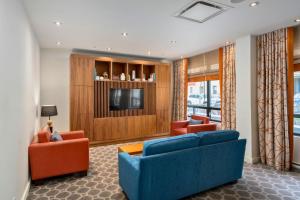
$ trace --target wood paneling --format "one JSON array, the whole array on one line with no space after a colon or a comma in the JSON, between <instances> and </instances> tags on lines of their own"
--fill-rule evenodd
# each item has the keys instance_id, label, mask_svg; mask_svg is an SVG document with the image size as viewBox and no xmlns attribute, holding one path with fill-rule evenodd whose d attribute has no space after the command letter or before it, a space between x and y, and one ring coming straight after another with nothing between
<instances>
[{"instance_id":1,"label":"wood paneling","mask_svg":"<svg viewBox=\"0 0 300 200\"><path fill-rule=\"evenodd\" d=\"M94 118L94 124L93 141L102 141L111 140L126 139L130 139L141 138L155 135L156 131L156 115L144 115L140 116L117 117L99 118Z\"/></svg>"},{"instance_id":2,"label":"wood paneling","mask_svg":"<svg viewBox=\"0 0 300 200\"><path fill-rule=\"evenodd\" d=\"M170 111L171 107L170 96L170 76L171 78L170 70L170 66L166 64L156 65L157 82L156 85L156 115L156 132L159 133L167 133L169 132L170 124Z\"/></svg>"},{"instance_id":3,"label":"wood paneling","mask_svg":"<svg viewBox=\"0 0 300 200\"><path fill-rule=\"evenodd\" d=\"M112 118L95 118L94 121L94 134L93 141L103 141L107 140L112 139L111 137L112 129L111 122Z\"/></svg>"},{"instance_id":4,"label":"wood paneling","mask_svg":"<svg viewBox=\"0 0 300 200\"><path fill-rule=\"evenodd\" d=\"M134 138L139 138L143 136L142 129L142 120L143 116L132 116L128 117L128 124L127 128L128 128L127 132L127 136L129 139Z\"/></svg>"},{"instance_id":5,"label":"wood paneling","mask_svg":"<svg viewBox=\"0 0 300 200\"><path fill-rule=\"evenodd\" d=\"M128 134L127 135L128 123L128 117L114 117L112 120L111 124L112 128L111 139L118 139L123 137L123 135L125 139L126 138Z\"/></svg>"},{"instance_id":6,"label":"wood paneling","mask_svg":"<svg viewBox=\"0 0 300 200\"><path fill-rule=\"evenodd\" d=\"M156 114L156 90L155 83L141 82L114 81L95 81L94 92L94 103L95 107L94 114L95 118L114 117L131 116ZM109 93L111 88L127 88L129 89L140 88L144 89L144 109L132 109L128 110L110 111L109 108Z\"/></svg>"},{"instance_id":7,"label":"wood paneling","mask_svg":"<svg viewBox=\"0 0 300 200\"><path fill-rule=\"evenodd\" d=\"M78 85L93 86L93 79L94 69L95 65L94 58L89 56L84 56L73 54L72 54L70 59L70 63L71 67L70 74L71 85Z\"/></svg>"},{"instance_id":8,"label":"wood paneling","mask_svg":"<svg viewBox=\"0 0 300 200\"><path fill-rule=\"evenodd\" d=\"M123 141L129 139L133 139L151 137L164 133L169 132L170 114L170 82L171 80L169 64L165 64L149 61L133 60L103 57L96 58L91 56L72 54L70 58L70 126L71 130L84 130L87 137L93 142L118 141ZM109 94L110 88L144 88L144 109L139 109L116 111L109 111ZM106 81L94 81L95 69L99 76L107 70L111 80L112 74L117 75L122 72L127 73L135 69L138 78L142 78L142 73L145 73L148 80L150 73L156 72L156 82L144 82Z\"/></svg>"}]
</instances>

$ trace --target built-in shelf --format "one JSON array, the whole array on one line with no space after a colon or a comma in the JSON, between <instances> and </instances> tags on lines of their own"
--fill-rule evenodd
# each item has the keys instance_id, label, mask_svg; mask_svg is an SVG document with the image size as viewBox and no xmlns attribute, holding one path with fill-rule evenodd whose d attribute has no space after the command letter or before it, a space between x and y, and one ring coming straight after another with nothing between
<instances>
[{"instance_id":1,"label":"built-in shelf","mask_svg":"<svg viewBox=\"0 0 300 200\"><path fill-rule=\"evenodd\" d=\"M94 75L99 76L104 76L104 73L107 73L108 75L108 79L111 79L111 64L113 64L109 61L100 61L96 60L95 63L95 72L96 74Z\"/></svg>"},{"instance_id":2,"label":"built-in shelf","mask_svg":"<svg viewBox=\"0 0 300 200\"><path fill-rule=\"evenodd\" d=\"M124 72L126 79L127 82L130 76L130 81L136 82L143 82L148 81L151 75L151 74L155 74L156 69L154 64L149 64L135 63L116 61L112 61L105 59L107 60L96 60L95 63L95 76L101 76L97 78L100 78L105 72L108 74L108 78L104 81L111 80L115 81L120 80L120 75ZM133 80L133 71L135 71L135 77ZM150 82L155 82L155 78L154 80ZM138 79L138 81L135 81L135 79ZM98 80L100 79L96 79L94 80Z\"/></svg>"}]
</instances>

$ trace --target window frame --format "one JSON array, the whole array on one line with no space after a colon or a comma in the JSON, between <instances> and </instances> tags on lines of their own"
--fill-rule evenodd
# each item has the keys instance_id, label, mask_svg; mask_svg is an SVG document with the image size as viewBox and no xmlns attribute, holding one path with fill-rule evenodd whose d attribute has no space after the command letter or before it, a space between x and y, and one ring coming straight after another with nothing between
<instances>
[{"instance_id":1,"label":"window frame","mask_svg":"<svg viewBox=\"0 0 300 200\"><path fill-rule=\"evenodd\" d=\"M218 80L219 82L220 87L218 88L220 89L221 86L220 81L218 75L212 75L209 77L197 77L190 79L189 79L188 83L195 82L206 82L206 93L207 93L206 97L207 101L207 105L206 106L192 105L188 105L187 103L187 109L190 108L194 109L193 110L193 114L195 114L195 109L202 109L206 110L206 117L209 117L211 122L212 121L217 122L221 122L221 120L212 119L211 116L211 112L215 110L216 111L221 111L221 106L220 108L214 107L211 106L211 81L215 81ZM221 97L221 90L220 92L220 99ZM187 116L190 117L190 115Z\"/></svg>"}]
</instances>

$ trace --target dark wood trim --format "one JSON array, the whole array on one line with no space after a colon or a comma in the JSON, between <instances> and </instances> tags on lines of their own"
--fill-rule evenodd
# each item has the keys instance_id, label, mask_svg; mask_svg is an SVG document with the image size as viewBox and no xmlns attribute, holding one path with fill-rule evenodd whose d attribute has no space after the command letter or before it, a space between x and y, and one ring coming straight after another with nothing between
<instances>
[{"instance_id":1,"label":"dark wood trim","mask_svg":"<svg viewBox=\"0 0 300 200\"><path fill-rule=\"evenodd\" d=\"M300 63L296 64L294 64L294 72L299 71L300 71Z\"/></svg>"},{"instance_id":2,"label":"dark wood trim","mask_svg":"<svg viewBox=\"0 0 300 200\"><path fill-rule=\"evenodd\" d=\"M289 130L290 150L290 161L292 164L294 152L294 139L293 141L294 129L293 127L294 123L294 74L294 28L290 26L287 30L287 59L288 67L287 72L288 80L288 103L288 126Z\"/></svg>"},{"instance_id":3,"label":"dark wood trim","mask_svg":"<svg viewBox=\"0 0 300 200\"><path fill-rule=\"evenodd\" d=\"M188 59L186 58L182 60L185 73L185 80L184 95L184 105L185 105L184 107L185 119L187 119L187 100L188 96L187 98L188 94Z\"/></svg>"}]
</instances>

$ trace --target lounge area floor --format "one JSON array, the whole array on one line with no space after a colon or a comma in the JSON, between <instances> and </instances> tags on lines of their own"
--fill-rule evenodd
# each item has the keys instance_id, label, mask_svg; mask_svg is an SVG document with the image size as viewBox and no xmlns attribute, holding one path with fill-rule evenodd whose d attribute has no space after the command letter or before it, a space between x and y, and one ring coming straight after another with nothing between
<instances>
[{"instance_id":1,"label":"lounge area floor","mask_svg":"<svg viewBox=\"0 0 300 200\"><path fill-rule=\"evenodd\" d=\"M88 176L82 177L77 174L48 179L38 183L32 183L27 200L37 200L64 199L71 200L82 199L86 200L95 199L104 200L113 199L118 200L127 199L123 193L118 183L117 147L120 145L111 145L107 146L103 146L90 148L90 168ZM278 172L262 165L255 165L245 164L243 178L236 183L223 186L192 196L185 199L202 200L236 200L234 199L244 200L248 199L293 200L300 199L300 173L292 172Z\"/></svg>"}]
</instances>

